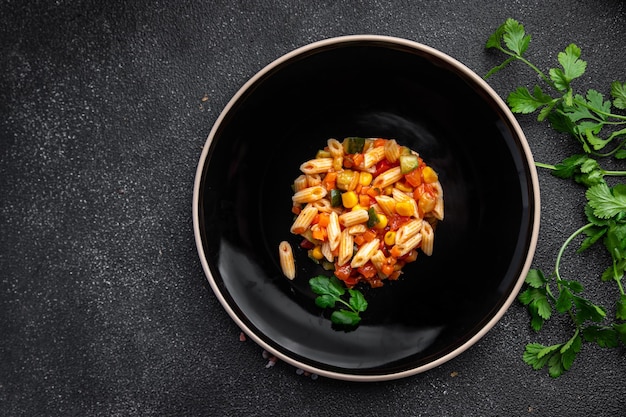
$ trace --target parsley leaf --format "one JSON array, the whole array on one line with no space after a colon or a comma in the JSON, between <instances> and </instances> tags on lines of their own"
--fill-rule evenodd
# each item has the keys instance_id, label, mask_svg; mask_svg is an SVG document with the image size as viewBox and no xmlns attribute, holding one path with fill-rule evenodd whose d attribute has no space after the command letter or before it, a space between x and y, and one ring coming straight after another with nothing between
<instances>
[{"instance_id":1,"label":"parsley leaf","mask_svg":"<svg viewBox=\"0 0 626 417\"><path fill-rule=\"evenodd\" d=\"M624 110L626 107L626 82L622 83L618 81L614 81L611 85L611 94L614 99L613 104L616 108Z\"/></svg>"},{"instance_id":2,"label":"parsley leaf","mask_svg":"<svg viewBox=\"0 0 626 417\"><path fill-rule=\"evenodd\" d=\"M345 301L342 297L346 294L346 290L340 280L334 276L330 278L320 275L309 280L309 284L312 291L318 295L315 300L316 305L321 308L335 308L338 303L347 308L340 308L332 312L331 317L332 323L347 326L355 326L359 324L361 320L359 313L364 312L369 305L360 291L353 289L348 289L349 300Z\"/></svg>"},{"instance_id":3,"label":"parsley leaf","mask_svg":"<svg viewBox=\"0 0 626 417\"><path fill-rule=\"evenodd\" d=\"M598 217L604 219L608 219L626 211L626 184L619 184L612 188L611 188L605 183L600 183L589 188L586 192L586 196L589 201L589 205L593 208L593 214Z\"/></svg>"},{"instance_id":4,"label":"parsley leaf","mask_svg":"<svg viewBox=\"0 0 626 417\"><path fill-rule=\"evenodd\" d=\"M585 61L579 59L581 54L580 48L574 44L569 44L564 51L558 54L558 60L563 69L554 68L549 70L550 77L553 81L557 89L563 91L567 91L570 86L570 82L574 79L580 77L585 72L587 64Z\"/></svg>"},{"instance_id":5,"label":"parsley leaf","mask_svg":"<svg viewBox=\"0 0 626 417\"><path fill-rule=\"evenodd\" d=\"M626 345L626 323L613 322L607 325L602 323L610 316L605 308L582 295L584 288L579 281L561 277L560 265L565 249L579 236L584 237L576 253L582 252L599 242L603 243L612 261L600 276L601 281L615 283L619 292L613 320L626 320L626 294L621 282L626 272L626 183L619 183L610 188L606 181L607 176L626 176L626 171L608 171L601 168L598 158L613 156L617 160L626 159L626 116L612 109L626 110L626 83L618 81L611 83L610 93L612 100L606 100L599 90L589 89L583 94L573 92L573 81L586 73L588 63L581 59L581 49L572 43L557 55L559 67L550 68L546 74L525 57L531 38L520 23L513 19L508 19L488 38L485 48L499 51L505 55L504 61L487 72L484 78L488 78L514 62L522 62L536 72L547 88L536 85L531 89L520 85L507 96L507 103L514 113L525 114L538 113L537 121L547 121L556 132L568 134L579 143L584 153L570 156L555 165L536 162L536 166L551 170L552 175L564 179L572 179L586 188L587 203L584 207L584 213L588 222L570 235L559 250L552 273L547 277L539 269L530 269L525 280L525 288L517 298L529 310L531 329L539 331L554 313L569 315L574 325L574 334L567 342L546 346L540 343L528 343L522 359L535 369L548 368L549 375L555 378L570 369L584 341L595 343L602 347L616 347L621 343ZM610 145L614 146L610 151L604 151Z\"/></svg>"}]
</instances>

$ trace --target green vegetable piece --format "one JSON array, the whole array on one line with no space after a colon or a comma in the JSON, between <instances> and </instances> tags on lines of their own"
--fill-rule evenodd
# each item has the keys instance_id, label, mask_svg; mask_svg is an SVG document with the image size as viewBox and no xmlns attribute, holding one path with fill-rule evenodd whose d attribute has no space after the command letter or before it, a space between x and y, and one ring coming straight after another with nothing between
<instances>
[{"instance_id":1,"label":"green vegetable piece","mask_svg":"<svg viewBox=\"0 0 626 417\"><path fill-rule=\"evenodd\" d=\"M579 142L584 154L575 154L554 165L535 162L536 166L548 169L558 178L571 179L585 187L587 203L583 209L588 222L570 235L559 250L552 273L547 278L540 270L530 269L525 281L525 290L519 293L518 300L528 308L532 328L537 331L556 313L569 316L574 326L574 335L566 342L547 346L537 343L527 344L522 359L535 369L547 368L550 376L556 378L571 368L584 340L604 347L617 347L626 342L626 295L622 281L626 273L626 183L619 183L610 187L604 177L626 176L626 171L610 171L602 169L597 159L611 156L618 160L626 159L626 115L613 110L626 110L626 82L614 81L611 85L611 99L606 100L600 91L589 89L583 94L573 92L572 81L586 73L587 62L581 59L581 49L572 42L557 57L559 65L544 72L525 57L531 38L520 23L513 19L508 19L488 38L485 48L500 51L505 57L502 63L489 70L484 78L488 78L514 62L524 63L538 75L538 79L547 89L536 85L531 88L524 86L515 88L507 97L507 103L514 113L526 114L537 113L537 121L547 121L555 131L568 134ZM600 282L614 282L620 295L612 315L614 322L607 325L598 324L611 317L606 309L582 296L583 285L575 279L564 279L561 275L560 264L566 249L580 234L586 236L578 249L579 253L598 243L603 243L612 261L600 276ZM602 152L609 144L614 145L612 150Z\"/></svg>"},{"instance_id":2,"label":"green vegetable piece","mask_svg":"<svg viewBox=\"0 0 626 417\"><path fill-rule=\"evenodd\" d=\"M380 222L380 219L378 215L373 207L368 208L368 215L369 217L367 223L367 227L370 228L374 227L374 226Z\"/></svg>"},{"instance_id":3,"label":"green vegetable piece","mask_svg":"<svg viewBox=\"0 0 626 417\"><path fill-rule=\"evenodd\" d=\"M365 138L359 137L346 137L343 143L344 149L347 154L362 153L365 143Z\"/></svg>"},{"instance_id":4,"label":"green vegetable piece","mask_svg":"<svg viewBox=\"0 0 626 417\"><path fill-rule=\"evenodd\" d=\"M341 191L337 189L332 189L330 193L331 202L331 206L334 207L341 207L342 205Z\"/></svg>"},{"instance_id":5,"label":"green vegetable piece","mask_svg":"<svg viewBox=\"0 0 626 417\"><path fill-rule=\"evenodd\" d=\"M353 289L348 289L349 298L347 301L342 298L346 292L345 288L340 280L334 276L330 278L320 275L309 280L309 284L312 291L319 296L315 300L316 305L321 308L335 308L338 303L348 308L341 308L332 312L331 317L331 322L338 325L351 326L355 326L359 324L361 320L360 313L367 309L368 304L363 295L360 291Z\"/></svg>"},{"instance_id":6,"label":"green vegetable piece","mask_svg":"<svg viewBox=\"0 0 626 417\"><path fill-rule=\"evenodd\" d=\"M418 164L419 164L417 155L410 154L408 155L402 155L399 157L401 170L402 174L407 174L414 170L418 168Z\"/></svg>"}]
</instances>

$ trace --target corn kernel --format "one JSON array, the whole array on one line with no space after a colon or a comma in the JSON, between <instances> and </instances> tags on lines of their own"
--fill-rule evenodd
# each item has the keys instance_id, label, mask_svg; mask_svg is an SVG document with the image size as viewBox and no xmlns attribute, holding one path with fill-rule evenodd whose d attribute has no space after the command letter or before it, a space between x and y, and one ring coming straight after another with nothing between
<instances>
[{"instance_id":1,"label":"corn kernel","mask_svg":"<svg viewBox=\"0 0 626 417\"><path fill-rule=\"evenodd\" d=\"M412 216L414 213L414 208L413 204L409 201L402 201L397 203L396 204L395 209L397 213L398 214L402 216Z\"/></svg>"},{"instance_id":2,"label":"corn kernel","mask_svg":"<svg viewBox=\"0 0 626 417\"><path fill-rule=\"evenodd\" d=\"M351 208L351 211L362 210L367 210L367 208L366 208L361 205L357 203L356 205Z\"/></svg>"},{"instance_id":3,"label":"corn kernel","mask_svg":"<svg viewBox=\"0 0 626 417\"><path fill-rule=\"evenodd\" d=\"M392 231L388 231L385 235L384 238L384 242L387 246L391 246L395 244L396 232Z\"/></svg>"},{"instance_id":4,"label":"corn kernel","mask_svg":"<svg viewBox=\"0 0 626 417\"><path fill-rule=\"evenodd\" d=\"M437 181L438 180L438 176L437 174L431 167L427 166L422 171L422 175L425 183L433 183Z\"/></svg>"},{"instance_id":5,"label":"corn kernel","mask_svg":"<svg viewBox=\"0 0 626 417\"><path fill-rule=\"evenodd\" d=\"M393 191L393 186L391 185L386 187L383 190L383 194L386 195L391 195Z\"/></svg>"},{"instance_id":6,"label":"corn kernel","mask_svg":"<svg viewBox=\"0 0 626 417\"><path fill-rule=\"evenodd\" d=\"M379 220L379 222L374 226L375 228L380 230L384 229L387 225L388 224L388 220L387 216L381 213L378 213L377 216Z\"/></svg>"},{"instance_id":7,"label":"corn kernel","mask_svg":"<svg viewBox=\"0 0 626 417\"><path fill-rule=\"evenodd\" d=\"M321 250L321 246L317 245L319 246L315 246L311 251L311 257L312 257L317 260L321 260L324 256Z\"/></svg>"},{"instance_id":8,"label":"corn kernel","mask_svg":"<svg viewBox=\"0 0 626 417\"><path fill-rule=\"evenodd\" d=\"M369 186L372 181L373 177L371 173L367 172L361 172L359 178L359 184L363 186Z\"/></svg>"},{"instance_id":9,"label":"corn kernel","mask_svg":"<svg viewBox=\"0 0 626 417\"><path fill-rule=\"evenodd\" d=\"M399 190L404 192L409 193L413 192L413 188L406 184L401 182L397 182L395 185L395 187Z\"/></svg>"},{"instance_id":10,"label":"corn kernel","mask_svg":"<svg viewBox=\"0 0 626 417\"><path fill-rule=\"evenodd\" d=\"M343 206L346 208L352 208L358 204L358 198L357 194L353 191L347 191L341 195L342 201Z\"/></svg>"}]
</instances>

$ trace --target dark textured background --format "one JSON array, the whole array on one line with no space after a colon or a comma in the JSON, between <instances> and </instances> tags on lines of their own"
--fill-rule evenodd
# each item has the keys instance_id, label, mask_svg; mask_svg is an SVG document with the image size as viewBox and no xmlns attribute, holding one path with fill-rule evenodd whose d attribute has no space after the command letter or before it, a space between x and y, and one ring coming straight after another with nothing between
<instances>
[{"instance_id":1,"label":"dark textured background","mask_svg":"<svg viewBox=\"0 0 626 417\"><path fill-rule=\"evenodd\" d=\"M192 189L196 165L209 130L228 100L249 77L279 56L307 43L338 35L370 33L403 37L442 50L482 75L501 58L483 49L487 36L508 17L519 19L533 36L529 54L542 69L556 65L556 56L570 41L579 45L590 67L576 86L580 90L593 87L608 95L609 82L625 78L626 3L614 0L454 1L155 1L1 1L0 6L0 415L13 416L308 415L517 416L612 416L626 413L625 350L586 346L570 372L556 380L531 369L520 360L524 345L530 341L559 342L570 336L569 322L559 319L538 336L529 329L526 312L517 302L482 340L461 356L429 372L397 381L362 384L303 377L284 362L266 370L260 349L251 342L239 342L239 332L206 285L194 244L191 215ZM534 265L549 271L563 239L584 223L581 208L585 201L580 188L540 171L542 227ZM598 276L609 260L600 247L581 256L567 254L562 274L583 280L592 299L610 306L616 294L614 286L599 283ZM553 163L578 150L572 139L556 134L530 117L519 117L537 161ZM503 97L517 84L534 83L534 76L520 65L488 80ZM481 271L468 271L468 279L480 279Z\"/></svg>"}]
</instances>

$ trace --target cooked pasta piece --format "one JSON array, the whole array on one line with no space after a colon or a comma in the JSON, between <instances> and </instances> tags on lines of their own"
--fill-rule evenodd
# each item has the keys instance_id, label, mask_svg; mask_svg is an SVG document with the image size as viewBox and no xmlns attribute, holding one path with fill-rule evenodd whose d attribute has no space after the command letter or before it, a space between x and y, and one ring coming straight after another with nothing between
<instances>
[{"instance_id":1,"label":"cooked pasta piece","mask_svg":"<svg viewBox=\"0 0 626 417\"><path fill-rule=\"evenodd\" d=\"M383 147L374 147L367 151L363 156L364 157L363 164L363 169L367 169L373 166L385 158L385 151Z\"/></svg>"},{"instance_id":2,"label":"cooked pasta piece","mask_svg":"<svg viewBox=\"0 0 626 417\"><path fill-rule=\"evenodd\" d=\"M329 241L325 241L321 246L321 251L325 259L329 262L333 262L334 260L333 249L331 249Z\"/></svg>"},{"instance_id":3,"label":"cooked pasta piece","mask_svg":"<svg viewBox=\"0 0 626 417\"><path fill-rule=\"evenodd\" d=\"M329 213L333 211L333 208L330 201L326 198L322 198L322 199L315 201L311 203L319 212Z\"/></svg>"},{"instance_id":4,"label":"cooked pasta piece","mask_svg":"<svg viewBox=\"0 0 626 417\"><path fill-rule=\"evenodd\" d=\"M327 190L323 186L319 185L318 186L308 187L296 192L292 197L292 201L295 203L309 203L317 201L323 198L327 195Z\"/></svg>"},{"instance_id":5,"label":"cooked pasta piece","mask_svg":"<svg viewBox=\"0 0 626 417\"><path fill-rule=\"evenodd\" d=\"M386 141L384 147L385 156L388 161L392 163L395 163L398 159L400 155L400 147L394 139L393 139Z\"/></svg>"},{"instance_id":6,"label":"cooked pasta piece","mask_svg":"<svg viewBox=\"0 0 626 417\"><path fill-rule=\"evenodd\" d=\"M279 259L281 268L283 273L288 279L293 280L296 274L295 266L295 262L291 246L287 241L282 241L279 245Z\"/></svg>"},{"instance_id":7,"label":"cooked pasta piece","mask_svg":"<svg viewBox=\"0 0 626 417\"><path fill-rule=\"evenodd\" d=\"M444 207L443 192L442 187L439 181L432 184L437 191L437 194L435 206L432 211L433 215L439 220L444 220Z\"/></svg>"},{"instance_id":8,"label":"cooked pasta piece","mask_svg":"<svg viewBox=\"0 0 626 417\"><path fill-rule=\"evenodd\" d=\"M340 243L341 235L341 230L338 216L336 212L331 212L329 216L329 222L327 228L327 238L329 243L330 249L334 251L338 247Z\"/></svg>"},{"instance_id":9,"label":"cooked pasta piece","mask_svg":"<svg viewBox=\"0 0 626 417\"><path fill-rule=\"evenodd\" d=\"M422 241L422 237L421 233L417 233L401 243L395 243L399 250L399 256L401 257L407 254L412 250L418 247Z\"/></svg>"},{"instance_id":10,"label":"cooked pasta piece","mask_svg":"<svg viewBox=\"0 0 626 417\"><path fill-rule=\"evenodd\" d=\"M373 186L382 189L387 187L402 179L403 175L399 166L390 169L382 173L376 177L373 181Z\"/></svg>"},{"instance_id":11,"label":"cooked pasta piece","mask_svg":"<svg viewBox=\"0 0 626 417\"><path fill-rule=\"evenodd\" d=\"M308 187L308 184L306 175L302 174L295 179L294 184L294 190L295 192L300 191Z\"/></svg>"},{"instance_id":12,"label":"cooked pasta piece","mask_svg":"<svg viewBox=\"0 0 626 417\"><path fill-rule=\"evenodd\" d=\"M357 224L349 227L347 229L349 234L350 233L352 235L360 234L364 233L367 229L366 225L362 223L361 224Z\"/></svg>"},{"instance_id":13,"label":"cooked pasta piece","mask_svg":"<svg viewBox=\"0 0 626 417\"><path fill-rule=\"evenodd\" d=\"M333 162L333 158L318 158L307 161L300 166L301 171L306 174L319 174L327 172L332 166Z\"/></svg>"},{"instance_id":14,"label":"cooked pasta piece","mask_svg":"<svg viewBox=\"0 0 626 417\"><path fill-rule=\"evenodd\" d=\"M399 228L396 233L396 244L402 244L420 232L422 228L423 221L415 219L406 223Z\"/></svg>"},{"instance_id":15,"label":"cooked pasta piece","mask_svg":"<svg viewBox=\"0 0 626 417\"><path fill-rule=\"evenodd\" d=\"M307 204L304 209L303 208L294 221L291 227L291 233L298 234L302 234L308 229L312 222L314 218L318 213L317 209L311 205Z\"/></svg>"},{"instance_id":16,"label":"cooked pasta piece","mask_svg":"<svg viewBox=\"0 0 626 417\"><path fill-rule=\"evenodd\" d=\"M306 174L307 183L309 187L320 185L322 181L320 175L318 174Z\"/></svg>"},{"instance_id":17,"label":"cooked pasta piece","mask_svg":"<svg viewBox=\"0 0 626 417\"><path fill-rule=\"evenodd\" d=\"M341 233L340 240L337 263L341 266L344 265L350 261L353 255L353 236L349 234L347 230L344 229Z\"/></svg>"},{"instance_id":18,"label":"cooked pasta piece","mask_svg":"<svg viewBox=\"0 0 626 417\"><path fill-rule=\"evenodd\" d=\"M382 273L383 266L386 260L386 258L382 250L378 249L370 259L370 260L378 272Z\"/></svg>"},{"instance_id":19,"label":"cooked pasta piece","mask_svg":"<svg viewBox=\"0 0 626 417\"><path fill-rule=\"evenodd\" d=\"M380 241L377 239L373 239L373 240L362 245L358 250L352 259L350 264L351 268L357 268L361 267L367 263L370 259L378 250Z\"/></svg>"},{"instance_id":20,"label":"cooked pasta piece","mask_svg":"<svg viewBox=\"0 0 626 417\"><path fill-rule=\"evenodd\" d=\"M375 197L376 202L384 214L388 216L393 216L395 210L396 200L389 196L381 195Z\"/></svg>"},{"instance_id":21,"label":"cooked pasta piece","mask_svg":"<svg viewBox=\"0 0 626 417\"><path fill-rule=\"evenodd\" d=\"M328 139L327 143L329 151L332 157L335 158L340 157L344 155L344 149L342 143L335 139L331 138L332 139Z\"/></svg>"},{"instance_id":22,"label":"cooked pasta piece","mask_svg":"<svg viewBox=\"0 0 626 417\"><path fill-rule=\"evenodd\" d=\"M347 228L358 224L367 222L369 218L368 212L365 210L360 209L351 211L344 213L339 216L339 220L342 225Z\"/></svg>"},{"instance_id":23,"label":"cooked pasta piece","mask_svg":"<svg viewBox=\"0 0 626 417\"><path fill-rule=\"evenodd\" d=\"M430 256L432 255L434 247L434 232L430 223L424 221L420 233L422 236L422 240L420 248L425 255Z\"/></svg>"}]
</instances>

